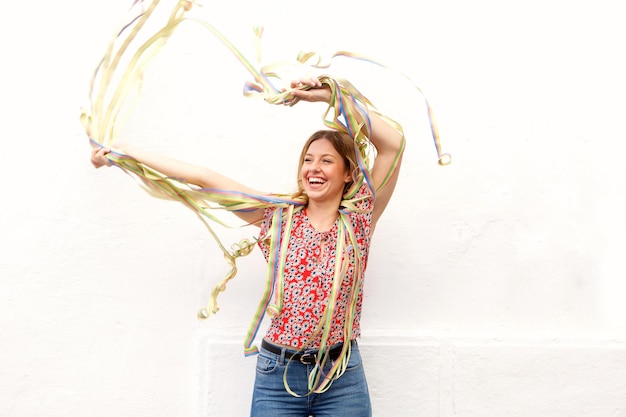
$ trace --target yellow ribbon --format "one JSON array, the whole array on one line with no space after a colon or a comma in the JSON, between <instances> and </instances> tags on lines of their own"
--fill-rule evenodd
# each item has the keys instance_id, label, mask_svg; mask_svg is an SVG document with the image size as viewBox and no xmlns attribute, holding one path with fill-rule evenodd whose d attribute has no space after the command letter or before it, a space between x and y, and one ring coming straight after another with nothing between
<instances>
[{"instance_id":1,"label":"yellow ribbon","mask_svg":"<svg viewBox=\"0 0 626 417\"><path fill-rule=\"evenodd\" d=\"M211 31L250 72L254 80L246 84L245 96L260 96L270 104L294 106L298 101L291 89L276 88L271 81L280 81L278 63L258 70L211 24L201 19L187 16L196 0L179 0L172 9L166 22L144 41L140 43L137 38L161 1L153 0L112 39L93 75L89 93L90 108L82 112L80 119L93 147L112 146L116 140L122 120L130 114L133 105L128 106L131 96L135 101L141 89L143 71L150 60L163 48L180 24L187 20L199 23ZM322 341L318 364L309 381L309 393L326 391L332 382L345 371L350 353L350 341L363 272L355 236L345 212L359 211L355 193L365 183L371 187L369 154L372 147L369 141L369 114L373 111L402 133L402 126L376 110L372 103L349 82L324 75L319 79L331 89L331 100L322 118L326 126L349 133L354 138L360 174L352 188L346 194L341 204L340 225L335 274L329 302L312 339L321 335ZM237 272L236 258L248 255L257 243L255 238L245 239L226 249L212 227L211 222L230 227L213 214L214 210L236 211L272 207L280 209L272 222L277 223L286 218L286 230L269 236L271 256L282 254L270 268L266 284L266 290L247 336L244 348L246 354L257 352L252 343L264 314L279 314L282 307L282 281L284 272L286 248L289 238L291 221L294 211L306 204L306 197L294 197L287 195L256 196L227 190L201 189L180 179L170 178L130 157L114 150L106 156L111 163L130 175L140 179L146 190L154 196L179 201L195 212L218 244L230 268L224 279L215 286L207 306L199 311L199 317L204 319L220 310L216 299ZM328 360L326 343L329 339L330 322L336 307L336 302L350 256L355 258L355 274L344 326L344 346L342 355L327 374L321 372ZM311 66L321 68L325 66L313 52L299 55L296 64L304 68L315 57L319 60ZM440 150L439 137L429 105L429 116L441 164L449 163L449 159ZM401 149L393 166L379 188L384 187L391 176L402 153ZM255 32L258 42L263 28L256 28ZM370 189L370 195L359 198L373 198L377 190ZM121 68L121 62L130 55L126 68ZM285 380L286 389L294 395L300 395L292 391ZM348 56L348 52L340 52L335 56ZM275 303L271 303L271 294L275 294ZM282 248L277 244L283 236Z\"/></svg>"}]
</instances>

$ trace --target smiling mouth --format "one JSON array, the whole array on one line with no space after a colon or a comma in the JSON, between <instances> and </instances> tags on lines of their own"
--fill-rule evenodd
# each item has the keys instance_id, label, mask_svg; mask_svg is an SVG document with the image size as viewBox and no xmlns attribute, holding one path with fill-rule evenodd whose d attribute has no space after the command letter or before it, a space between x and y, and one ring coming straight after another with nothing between
<instances>
[{"instance_id":1,"label":"smiling mouth","mask_svg":"<svg viewBox=\"0 0 626 417\"><path fill-rule=\"evenodd\" d=\"M319 185L323 185L326 181L320 178L316 177L311 177L307 179L309 184L314 186Z\"/></svg>"}]
</instances>

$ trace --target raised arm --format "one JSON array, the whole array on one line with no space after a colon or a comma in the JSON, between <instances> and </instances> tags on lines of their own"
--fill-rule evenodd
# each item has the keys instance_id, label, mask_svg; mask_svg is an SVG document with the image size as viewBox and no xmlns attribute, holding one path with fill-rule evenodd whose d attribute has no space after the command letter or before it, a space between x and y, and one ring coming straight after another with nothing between
<instances>
[{"instance_id":1,"label":"raised arm","mask_svg":"<svg viewBox=\"0 0 626 417\"><path fill-rule=\"evenodd\" d=\"M369 139L376 149L376 155L371 172L373 184L376 190L376 198L373 215L373 227L387 206L395 188L402 160L405 142L403 134L376 113L369 112L371 130ZM309 101L320 101L328 103L331 97L330 89L315 78L291 82L292 89L302 85L307 85L313 88L306 90L294 89L292 94L299 99ZM348 106L354 106L354 103L347 102ZM365 123L362 119L358 122Z\"/></svg>"},{"instance_id":2,"label":"raised arm","mask_svg":"<svg viewBox=\"0 0 626 417\"><path fill-rule=\"evenodd\" d=\"M115 149L126 155L131 157L168 177L177 178L198 186L202 188L212 188L216 189L234 191L256 195L263 195L260 192L250 188L232 179L214 171L208 168L188 163L164 156L146 151L126 144L116 144ZM111 165L106 155L111 152L110 148L93 148L91 155L91 161L94 167L98 168ZM232 212L248 223L255 224L262 219L263 209L256 209L256 210L241 212Z\"/></svg>"},{"instance_id":3,"label":"raised arm","mask_svg":"<svg viewBox=\"0 0 626 417\"><path fill-rule=\"evenodd\" d=\"M405 143L404 136L397 130L375 113L370 112L371 131L370 140L376 149L376 155L372 169L372 177L376 191L376 198L373 216L373 225L375 225L378 219L382 214L391 198L396 186L402 161ZM387 179L386 183L383 182Z\"/></svg>"}]
</instances>

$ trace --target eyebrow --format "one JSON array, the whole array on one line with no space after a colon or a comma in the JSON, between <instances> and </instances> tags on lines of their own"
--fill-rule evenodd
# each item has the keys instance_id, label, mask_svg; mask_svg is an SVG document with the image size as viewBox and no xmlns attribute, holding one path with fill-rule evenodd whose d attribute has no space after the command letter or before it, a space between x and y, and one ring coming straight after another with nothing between
<instances>
[{"instance_id":1,"label":"eyebrow","mask_svg":"<svg viewBox=\"0 0 626 417\"><path fill-rule=\"evenodd\" d=\"M337 157L338 156L328 153L320 155L320 157L331 157L336 159ZM307 153L306 152L305 157L310 156L317 156L311 153Z\"/></svg>"}]
</instances>

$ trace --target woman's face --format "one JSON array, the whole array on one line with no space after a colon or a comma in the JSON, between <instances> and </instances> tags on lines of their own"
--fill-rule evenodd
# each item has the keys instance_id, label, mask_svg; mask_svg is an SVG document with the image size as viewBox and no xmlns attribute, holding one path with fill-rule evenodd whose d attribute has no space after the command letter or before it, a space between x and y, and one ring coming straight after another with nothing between
<instances>
[{"instance_id":1,"label":"woman's face","mask_svg":"<svg viewBox=\"0 0 626 417\"><path fill-rule=\"evenodd\" d=\"M308 196L309 200L318 201L322 201L328 199L334 199L343 195L345 185L351 180L350 173L341 156L336 150L330 141L324 138L321 138L311 143L304 157L300 173L303 188Z\"/></svg>"}]
</instances>

